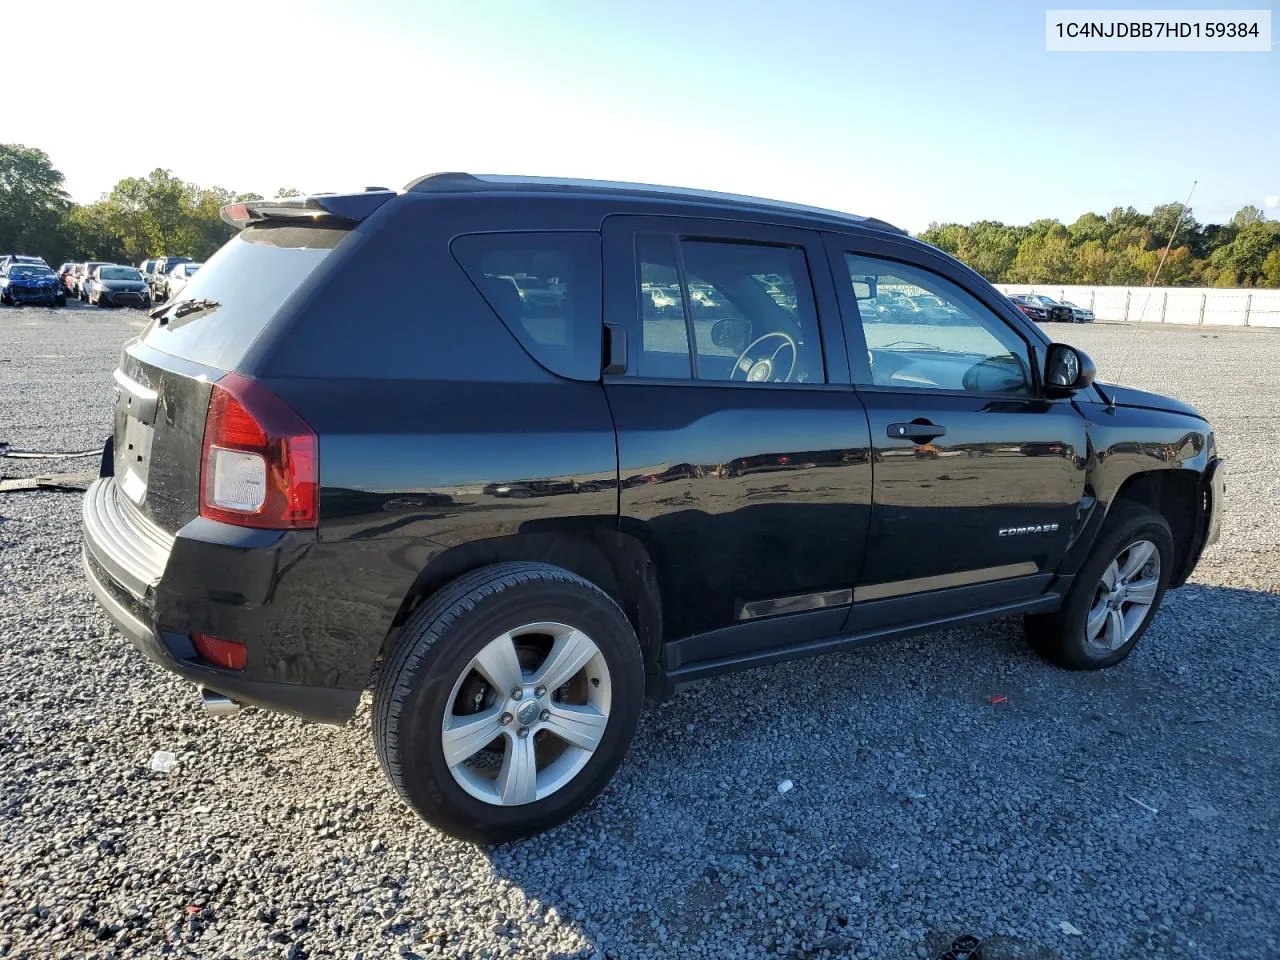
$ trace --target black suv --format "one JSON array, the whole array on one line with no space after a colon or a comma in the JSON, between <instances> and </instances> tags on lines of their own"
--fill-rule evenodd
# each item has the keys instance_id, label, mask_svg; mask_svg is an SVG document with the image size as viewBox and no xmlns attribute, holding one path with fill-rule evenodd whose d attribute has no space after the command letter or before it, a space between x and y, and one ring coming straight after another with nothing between
<instances>
[{"instance_id":1,"label":"black suv","mask_svg":"<svg viewBox=\"0 0 1280 960\"><path fill-rule=\"evenodd\" d=\"M207 708L223 713L247 703L334 724L348 720L374 674L373 733L383 767L402 798L431 823L456 836L492 842L531 834L566 819L604 787L630 744L644 700L712 675L998 616L1024 614L1030 642L1051 661L1074 670L1112 666L1130 653L1169 588L1182 584L1218 530L1223 487L1212 429L1193 408L1163 396L1096 384L1086 355L1050 341L999 292L961 263L877 220L750 198L632 185L440 174L391 190L230 205L223 215L241 229L123 352L115 377L115 428L99 479L84 499L85 568L99 602L149 657L202 688ZM859 312L876 295L937 298L946 311L900 324Z\"/></svg>"}]
</instances>

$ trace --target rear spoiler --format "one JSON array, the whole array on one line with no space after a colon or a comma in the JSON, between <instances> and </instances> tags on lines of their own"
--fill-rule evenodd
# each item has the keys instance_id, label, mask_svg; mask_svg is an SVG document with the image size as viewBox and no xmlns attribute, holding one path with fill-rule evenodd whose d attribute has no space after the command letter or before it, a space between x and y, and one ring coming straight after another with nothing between
<instances>
[{"instance_id":1,"label":"rear spoiler","mask_svg":"<svg viewBox=\"0 0 1280 960\"><path fill-rule=\"evenodd\" d=\"M336 222L347 224L357 223L369 216L384 203L397 194L395 190L371 187L360 194L317 194L306 196L236 202L225 206L221 210L222 219L239 230L253 223L268 221L306 221L320 223Z\"/></svg>"}]
</instances>

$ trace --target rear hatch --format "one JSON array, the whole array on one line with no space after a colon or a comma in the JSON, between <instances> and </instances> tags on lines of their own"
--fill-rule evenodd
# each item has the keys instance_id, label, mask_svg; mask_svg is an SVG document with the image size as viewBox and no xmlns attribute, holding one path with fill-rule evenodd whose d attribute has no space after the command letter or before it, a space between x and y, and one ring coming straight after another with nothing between
<instances>
[{"instance_id":1,"label":"rear hatch","mask_svg":"<svg viewBox=\"0 0 1280 960\"><path fill-rule=\"evenodd\" d=\"M283 304L349 234L350 222L322 226L311 216L305 226L290 217L252 223L227 243L192 276L178 298L156 311L142 335L125 347L115 376L115 406L112 444L114 473L120 498L170 534L200 514L200 480L203 437L213 383L237 366Z\"/></svg>"}]
</instances>

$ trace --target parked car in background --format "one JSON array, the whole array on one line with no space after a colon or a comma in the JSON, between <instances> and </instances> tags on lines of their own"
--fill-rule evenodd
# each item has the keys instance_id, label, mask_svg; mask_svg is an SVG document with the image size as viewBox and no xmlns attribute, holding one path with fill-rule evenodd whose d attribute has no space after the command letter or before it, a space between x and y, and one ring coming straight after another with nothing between
<instances>
[{"instance_id":1,"label":"parked car in background","mask_svg":"<svg viewBox=\"0 0 1280 960\"><path fill-rule=\"evenodd\" d=\"M63 293L64 298L72 292L71 282L72 283L74 268L78 265L73 262L62 263L57 272L60 286Z\"/></svg>"},{"instance_id":2,"label":"parked car in background","mask_svg":"<svg viewBox=\"0 0 1280 960\"><path fill-rule=\"evenodd\" d=\"M647 285L642 290L642 296L647 296L653 311L664 314L679 311L680 307L679 291L673 291L654 285Z\"/></svg>"},{"instance_id":3,"label":"parked car in background","mask_svg":"<svg viewBox=\"0 0 1280 960\"><path fill-rule=\"evenodd\" d=\"M79 299L81 284L88 271L89 265L87 262L74 263L66 280L66 284L69 296Z\"/></svg>"},{"instance_id":4,"label":"parked car in background","mask_svg":"<svg viewBox=\"0 0 1280 960\"><path fill-rule=\"evenodd\" d=\"M203 264L194 262L177 263L167 274L161 275L156 279L161 291L160 300L168 300L178 296Z\"/></svg>"},{"instance_id":5,"label":"parked car in background","mask_svg":"<svg viewBox=\"0 0 1280 960\"><path fill-rule=\"evenodd\" d=\"M149 287L152 300L156 302L162 302L167 299L167 278L169 273L180 264L193 262L191 257L165 256L156 259L154 269L150 276L146 278Z\"/></svg>"},{"instance_id":6,"label":"parked car in background","mask_svg":"<svg viewBox=\"0 0 1280 960\"><path fill-rule=\"evenodd\" d=\"M142 275L144 279L149 285L154 275L157 263L157 259L151 258L145 260L136 267Z\"/></svg>"},{"instance_id":7,"label":"parked car in background","mask_svg":"<svg viewBox=\"0 0 1280 960\"><path fill-rule=\"evenodd\" d=\"M1047 322L1073 322L1074 317L1072 308L1048 296L1039 294L1028 294L1024 296L1025 301L1034 306L1038 306L1045 311Z\"/></svg>"},{"instance_id":8,"label":"parked car in background","mask_svg":"<svg viewBox=\"0 0 1280 960\"><path fill-rule=\"evenodd\" d=\"M928 295L918 295L907 298L913 306L919 322L944 324L961 322L962 318L960 313L955 307L936 296Z\"/></svg>"},{"instance_id":9,"label":"parked car in background","mask_svg":"<svg viewBox=\"0 0 1280 960\"><path fill-rule=\"evenodd\" d=\"M1047 322L1049 318L1049 311L1039 304L1022 295L1011 295L1009 298L1016 308L1031 319L1040 322Z\"/></svg>"},{"instance_id":10,"label":"parked car in background","mask_svg":"<svg viewBox=\"0 0 1280 960\"><path fill-rule=\"evenodd\" d=\"M48 267L48 264L42 257L12 254L0 256L0 270L12 263L21 263L34 264Z\"/></svg>"},{"instance_id":11,"label":"parked car in background","mask_svg":"<svg viewBox=\"0 0 1280 960\"><path fill-rule=\"evenodd\" d=\"M39 304L47 306L63 305L66 301L57 274L45 264L12 258L0 267L0 302L12 306L27 304Z\"/></svg>"},{"instance_id":12,"label":"parked car in background","mask_svg":"<svg viewBox=\"0 0 1280 960\"><path fill-rule=\"evenodd\" d=\"M96 261L90 261L81 265L81 270L76 274L75 295L83 302L88 302L87 289L89 282L97 268L111 265L110 262Z\"/></svg>"},{"instance_id":13,"label":"parked car in background","mask_svg":"<svg viewBox=\"0 0 1280 960\"><path fill-rule=\"evenodd\" d=\"M85 285L85 299L91 304L99 307L122 306L143 307L149 305L151 301L147 285L139 271L132 266L108 264L96 267Z\"/></svg>"},{"instance_id":14,"label":"parked car in background","mask_svg":"<svg viewBox=\"0 0 1280 960\"><path fill-rule=\"evenodd\" d=\"M226 715L243 702L337 724L350 719L373 678L373 740L388 780L412 809L450 835L493 843L530 835L566 820L603 790L628 749L644 702L729 671L1020 613L1031 645L1052 663L1082 671L1114 666L1133 651L1169 589L1182 585L1219 532L1224 482L1212 425L1185 402L1099 383L1087 355L1052 338L970 269L885 222L725 194L452 173L425 177L402 190L230 204L222 216L240 230L198 276L199 299L172 301L120 355L112 426L101 474L83 497L84 569L95 596L124 634L154 662L200 686L209 712ZM642 279L660 273L712 285L738 335L698 337L696 314L675 319L637 309ZM914 288L961 310L966 331L922 317L904 338L862 321L854 302L857 278L870 288ZM508 282L518 272L567 278L557 333ZM403 264L418 264L431 278L431 310L411 310ZM797 310L782 309L757 279L776 274L795 287ZM420 498L474 489L464 504L424 510ZM757 700L807 695L800 683L783 692L770 676ZM920 461L955 458L964 466L922 470ZM776 482L726 477L783 469ZM679 324L684 337L653 336Z\"/></svg>"},{"instance_id":15,"label":"parked car in background","mask_svg":"<svg viewBox=\"0 0 1280 960\"><path fill-rule=\"evenodd\" d=\"M1069 301L1062 301L1063 305L1070 307L1073 313L1073 322L1082 323L1094 322L1095 318L1093 310L1081 307Z\"/></svg>"}]
</instances>

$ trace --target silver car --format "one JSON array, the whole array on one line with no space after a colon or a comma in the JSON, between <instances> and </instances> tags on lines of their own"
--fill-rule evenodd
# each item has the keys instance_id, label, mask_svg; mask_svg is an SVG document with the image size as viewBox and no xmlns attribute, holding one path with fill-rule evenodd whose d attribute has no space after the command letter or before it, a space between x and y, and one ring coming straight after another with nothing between
<instances>
[{"instance_id":1,"label":"silver car","mask_svg":"<svg viewBox=\"0 0 1280 960\"><path fill-rule=\"evenodd\" d=\"M166 275L160 279L163 286L164 300L173 299L180 295L182 291L190 280L200 268L202 264L194 262L186 262L177 265Z\"/></svg>"},{"instance_id":2,"label":"silver car","mask_svg":"<svg viewBox=\"0 0 1280 960\"><path fill-rule=\"evenodd\" d=\"M1071 308L1072 312L1072 320L1076 323L1085 323L1094 322L1095 318L1094 312L1090 309L1081 307L1069 301L1062 301L1063 305Z\"/></svg>"}]
</instances>

